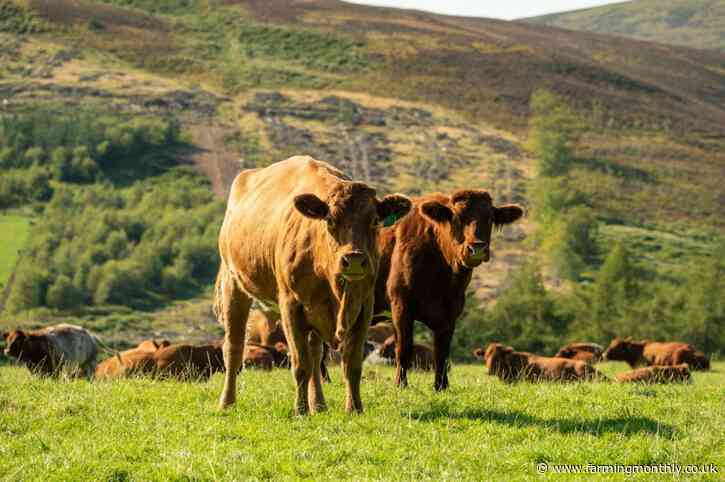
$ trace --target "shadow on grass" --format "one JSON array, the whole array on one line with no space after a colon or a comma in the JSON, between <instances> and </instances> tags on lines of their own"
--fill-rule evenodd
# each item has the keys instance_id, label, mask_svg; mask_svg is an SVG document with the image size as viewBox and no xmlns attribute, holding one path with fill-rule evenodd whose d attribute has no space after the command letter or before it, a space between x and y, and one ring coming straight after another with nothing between
<instances>
[{"instance_id":1,"label":"shadow on grass","mask_svg":"<svg viewBox=\"0 0 725 482\"><path fill-rule=\"evenodd\" d=\"M445 407L436 409L411 413L410 418L422 422L430 422L440 419L454 419L490 422L517 427L533 426L557 431L564 434L575 433L584 433L599 436L615 432L627 435L643 433L673 439L677 433L676 428L671 425L660 422L651 418L634 416L630 418L626 416L593 420L585 420L574 418L541 418L518 411L503 411L469 408L461 410L450 410Z\"/></svg>"}]
</instances>

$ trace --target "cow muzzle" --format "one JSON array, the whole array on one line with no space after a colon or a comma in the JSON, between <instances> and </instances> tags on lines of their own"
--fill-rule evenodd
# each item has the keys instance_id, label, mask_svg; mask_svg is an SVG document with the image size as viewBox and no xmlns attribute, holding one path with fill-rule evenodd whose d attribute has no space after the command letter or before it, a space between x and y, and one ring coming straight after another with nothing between
<instances>
[{"instance_id":1,"label":"cow muzzle","mask_svg":"<svg viewBox=\"0 0 725 482\"><path fill-rule=\"evenodd\" d=\"M490 247L488 243L482 242L474 242L469 244L465 248L465 252L464 265L467 267L472 268L477 266L484 262L488 262L490 259Z\"/></svg>"},{"instance_id":2,"label":"cow muzzle","mask_svg":"<svg viewBox=\"0 0 725 482\"><path fill-rule=\"evenodd\" d=\"M348 281L357 281L366 277L369 271L369 264L368 256L364 253L360 251L352 251L341 256L340 261L340 275Z\"/></svg>"}]
</instances>

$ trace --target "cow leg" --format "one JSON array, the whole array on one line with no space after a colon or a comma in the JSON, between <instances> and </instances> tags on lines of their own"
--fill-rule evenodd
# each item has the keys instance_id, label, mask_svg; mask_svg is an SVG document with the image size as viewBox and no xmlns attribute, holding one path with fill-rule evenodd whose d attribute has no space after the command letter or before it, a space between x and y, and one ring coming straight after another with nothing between
<instances>
[{"instance_id":1,"label":"cow leg","mask_svg":"<svg viewBox=\"0 0 725 482\"><path fill-rule=\"evenodd\" d=\"M395 332L396 346L396 386L403 388L408 386L407 373L411 366L413 351L413 321L412 317L405 309L402 302L396 300L391 303L391 308Z\"/></svg>"},{"instance_id":2,"label":"cow leg","mask_svg":"<svg viewBox=\"0 0 725 482\"><path fill-rule=\"evenodd\" d=\"M447 389L449 385L448 378L449 361L450 347L453 335L453 330L449 331L438 331L434 333L435 368L435 381L434 386L435 390L440 391Z\"/></svg>"},{"instance_id":3,"label":"cow leg","mask_svg":"<svg viewBox=\"0 0 725 482\"><path fill-rule=\"evenodd\" d=\"M323 343L323 350L320 365L321 375L324 382L328 383L332 382L327 366L327 362L329 359L329 347L327 343Z\"/></svg>"},{"instance_id":4,"label":"cow leg","mask_svg":"<svg viewBox=\"0 0 725 482\"><path fill-rule=\"evenodd\" d=\"M308 383L308 398L310 411L313 413L321 412L327 409L322 389L322 367L324 367L324 360L322 360L323 352L323 345L322 340L318 334L314 332L310 332L309 339L309 345L311 360L312 373Z\"/></svg>"},{"instance_id":5,"label":"cow leg","mask_svg":"<svg viewBox=\"0 0 725 482\"><path fill-rule=\"evenodd\" d=\"M346 412L351 413L356 412L360 414L363 410L360 392L360 384L362 375L363 353L367 335L367 331L372 315L372 303L368 302L362 308L357 320L354 328L350 333L343 347L342 360L342 370L345 378L346 388Z\"/></svg>"},{"instance_id":6,"label":"cow leg","mask_svg":"<svg viewBox=\"0 0 725 482\"><path fill-rule=\"evenodd\" d=\"M303 332L299 327L304 325L304 315L302 305L292 299L291 295L285 295L280 290L279 299L280 311L283 330L288 343L289 355L291 367L296 386L295 415L305 415L309 412L308 391L308 384L313 373L312 358L308 341L308 332ZM315 370L319 371L319 364ZM320 384L320 395L322 389Z\"/></svg>"},{"instance_id":7,"label":"cow leg","mask_svg":"<svg viewBox=\"0 0 725 482\"><path fill-rule=\"evenodd\" d=\"M225 329L225 335L222 350L225 367L224 387L219 402L219 408L224 409L232 406L236 400L236 379L242 363L247 320L252 301L239 287L234 279L225 271L219 274L222 278L218 290L218 316Z\"/></svg>"}]
</instances>

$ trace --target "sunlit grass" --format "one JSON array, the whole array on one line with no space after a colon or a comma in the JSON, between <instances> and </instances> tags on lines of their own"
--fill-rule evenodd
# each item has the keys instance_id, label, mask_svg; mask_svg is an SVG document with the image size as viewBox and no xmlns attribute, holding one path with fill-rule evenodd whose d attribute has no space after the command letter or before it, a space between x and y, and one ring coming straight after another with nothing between
<instances>
[{"instance_id":1,"label":"sunlit grass","mask_svg":"<svg viewBox=\"0 0 725 482\"><path fill-rule=\"evenodd\" d=\"M223 379L218 375L207 383L136 380L97 382L60 382L31 378L24 369L9 367L0 368L0 456L14 462L0 464L0 477L9 480L165 480L188 478L202 480L295 479L409 480L413 479L488 480L536 478L535 462L648 464L661 463L715 463L725 470L725 364L719 362L712 373L696 373L692 385L640 387L607 383L585 384L505 385L486 375L482 366L456 366L452 373L452 389L444 394L433 393L431 374L413 374L411 387L403 392L393 387L391 368L367 368L363 385L364 415L348 416L343 411L344 389L339 369L333 369L333 383L325 386L329 412L304 418L292 416L293 381L288 371L245 372L237 407L221 414L214 409ZM609 374L626 368L622 364L608 364L601 367Z\"/></svg>"}]
</instances>

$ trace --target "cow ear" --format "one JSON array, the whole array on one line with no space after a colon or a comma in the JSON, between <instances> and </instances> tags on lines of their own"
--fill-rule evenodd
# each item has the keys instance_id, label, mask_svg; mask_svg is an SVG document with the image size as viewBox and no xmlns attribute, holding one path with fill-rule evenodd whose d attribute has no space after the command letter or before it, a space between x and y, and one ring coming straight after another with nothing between
<instances>
[{"instance_id":1,"label":"cow ear","mask_svg":"<svg viewBox=\"0 0 725 482\"><path fill-rule=\"evenodd\" d=\"M633 337L630 336L626 337L624 341L629 342L633 341L632 340L632 338Z\"/></svg>"},{"instance_id":2,"label":"cow ear","mask_svg":"<svg viewBox=\"0 0 725 482\"><path fill-rule=\"evenodd\" d=\"M450 208L437 201L425 201L420 207L422 214L434 222L441 223L449 222L454 218L454 214Z\"/></svg>"},{"instance_id":3,"label":"cow ear","mask_svg":"<svg viewBox=\"0 0 725 482\"><path fill-rule=\"evenodd\" d=\"M324 219L328 216L330 211L328 205L317 197L316 195L308 193L299 195L294 198L294 204L296 209L305 216L312 219Z\"/></svg>"},{"instance_id":4,"label":"cow ear","mask_svg":"<svg viewBox=\"0 0 725 482\"><path fill-rule=\"evenodd\" d=\"M522 217L524 213L523 208L517 205L506 205L494 208L494 224L498 227L505 225L510 224L516 221Z\"/></svg>"},{"instance_id":5,"label":"cow ear","mask_svg":"<svg viewBox=\"0 0 725 482\"><path fill-rule=\"evenodd\" d=\"M482 348L478 348L473 351L473 355L478 358L483 358L485 354L485 350Z\"/></svg>"},{"instance_id":6,"label":"cow ear","mask_svg":"<svg viewBox=\"0 0 725 482\"><path fill-rule=\"evenodd\" d=\"M10 335L10 333L8 332L3 332L3 339L6 340L7 340L7 339Z\"/></svg>"},{"instance_id":7,"label":"cow ear","mask_svg":"<svg viewBox=\"0 0 725 482\"><path fill-rule=\"evenodd\" d=\"M377 215L382 220L384 227L392 226L396 222L403 217L410 211L412 204L408 197L398 194L392 194L384 197L377 205Z\"/></svg>"}]
</instances>

